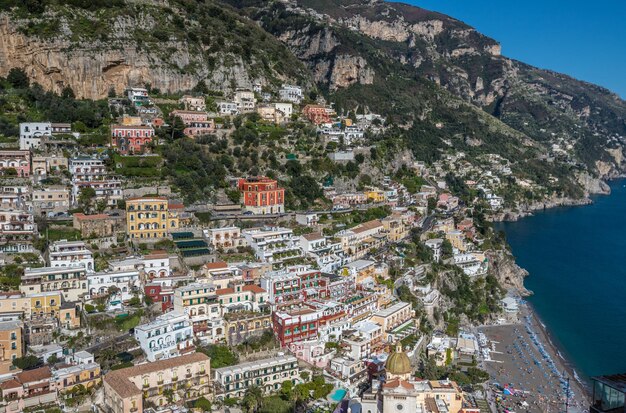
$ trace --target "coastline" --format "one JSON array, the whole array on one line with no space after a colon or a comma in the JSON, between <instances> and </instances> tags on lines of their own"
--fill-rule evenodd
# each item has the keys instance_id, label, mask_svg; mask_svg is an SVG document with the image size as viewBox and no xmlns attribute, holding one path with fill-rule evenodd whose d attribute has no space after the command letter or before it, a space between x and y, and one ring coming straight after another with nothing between
<instances>
[{"instance_id":1,"label":"coastline","mask_svg":"<svg viewBox=\"0 0 626 413\"><path fill-rule=\"evenodd\" d=\"M575 364L568 358L564 355L562 350L551 335L546 325L541 319L531 303L526 302L524 309L530 317L542 342L553 351L557 358L554 363L560 364L570 378L570 385L575 388L575 392L583 397L590 402L592 397L590 384L584 381L577 372Z\"/></svg>"},{"instance_id":2,"label":"coastline","mask_svg":"<svg viewBox=\"0 0 626 413\"><path fill-rule=\"evenodd\" d=\"M488 397L491 404L495 403L502 411L519 409L527 412L538 413L563 411L565 403L566 377L570 377L569 413L586 413L590 404L589 388L579 380L575 368L570 361L566 359L531 306L525 302L520 305L518 320L507 324L497 324L481 326L477 330L484 334L488 340L487 345L491 350L490 355L480 364L490 375ZM510 394L505 392L506 387L510 390Z\"/></svg>"}]
</instances>

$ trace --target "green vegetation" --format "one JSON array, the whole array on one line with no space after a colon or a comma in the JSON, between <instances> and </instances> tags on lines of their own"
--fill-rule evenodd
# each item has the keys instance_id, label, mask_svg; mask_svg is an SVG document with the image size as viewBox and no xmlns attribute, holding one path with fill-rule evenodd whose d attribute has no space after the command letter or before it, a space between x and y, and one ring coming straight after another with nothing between
<instances>
[{"instance_id":1,"label":"green vegetation","mask_svg":"<svg viewBox=\"0 0 626 413\"><path fill-rule=\"evenodd\" d=\"M232 352L228 346L215 344L216 345L209 345L205 347L199 347L198 351L203 353L211 358L211 364L212 368L218 368L230 366L234 365L238 363L238 357Z\"/></svg>"}]
</instances>

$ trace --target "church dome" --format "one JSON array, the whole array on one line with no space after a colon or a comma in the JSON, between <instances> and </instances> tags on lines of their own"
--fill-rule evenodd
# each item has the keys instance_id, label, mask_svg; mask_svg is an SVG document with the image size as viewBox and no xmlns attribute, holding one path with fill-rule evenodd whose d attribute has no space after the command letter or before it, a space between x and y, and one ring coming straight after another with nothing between
<instances>
[{"instance_id":1,"label":"church dome","mask_svg":"<svg viewBox=\"0 0 626 413\"><path fill-rule=\"evenodd\" d=\"M396 375L403 375L410 374L412 371L411 363L409 357L403 352L401 348L397 348L395 352L390 355L385 364L386 372L387 374Z\"/></svg>"}]
</instances>

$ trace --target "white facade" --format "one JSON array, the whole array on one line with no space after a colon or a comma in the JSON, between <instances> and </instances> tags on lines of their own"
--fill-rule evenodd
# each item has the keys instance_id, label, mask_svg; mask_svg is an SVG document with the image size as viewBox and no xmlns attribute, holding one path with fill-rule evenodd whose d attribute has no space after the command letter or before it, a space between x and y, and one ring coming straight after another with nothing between
<instances>
[{"instance_id":1,"label":"white facade","mask_svg":"<svg viewBox=\"0 0 626 413\"><path fill-rule=\"evenodd\" d=\"M148 361L152 362L180 355L180 351L193 346L193 328L188 315L176 311L172 311L156 318L154 321L136 327L134 335L140 346L147 356Z\"/></svg>"},{"instance_id":2,"label":"white facade","mask_svg":"<svg viewBox=\"0 0 626 413\"><path fill-rule=\"evenodd\" d=\"M108 179L110 180L96 181L77 181L72 184L72 201L75 205L78 201L78 199L81 189L90 187L94 189L96 193L96 201L105 200L108 206L116 207L118 201L123 199L122 184L119 179Z\"/></svg>"},{"instance_id":3,"label":"white facade","mask_svg":"<svg viewBox=\"0 0 626 413\"><path fill-rule=\"evenodd\" d=\"M119 290L119 294L121 301L126 301L131 299L136 291L142 288L138 271L116 271L114 272L100 272L87 275L88 287L88 294L92 297L107 294L110 288L114 287Z\"/></svg>"},{"instance_id":4,"label":"white facade","mask_svg":"<svg viewBox=\"0 0 626 413\"><path fill-rule=\"evenodd\" d=\"M101 179L108 174L103 160L85 156L70 159L68 168L72 176L72 179L78 181L92 181Z\"/></svg>"},{"instance_id":5,"label":"white facade","mask_svg":"<svg viewBox=\"0 0 626 413\"><path fill-rule=\"evenodd\" d=\"M28 122L24 123L20 123L20 150L36 149L40 147L42 137L52 135L52 126L50 122Z\"/></svg>"},{"instance_id":6,"label":"white facade","mask_svg":"<svg viewBox=\"0 0 626 413\"><path fill-rule=\"evenodd\" d=\"M431 249L433 253L433 260L436 262L440 262L441 258L442 247L443 243L443 239L437 238L433 239L430 239L425 242L425 245Z\"/></svg>"},{"instance_id":7,"label":"white facade","mask_svg":"<svg viewBox=\"0 0 626 413\"><path fill-rule=\"evenodd\" d=\"M62 240L53 243L49 249L49 262L51 267L83 267L88 273L94 271L94 260L92 252L87 247L83 241L72 241Z\"/></svg>"},{"instance_id":8,"label":"white facade","mask_svg":"<svg viewBox=\"0 0 626 413\"><path fill-rule=\"evenodd\" d=\"M248 244L253 250L257 258L264 262L277 263L290 258L294 258L302 256L299 239L294 235L292 230L288 228L273 227L275 228L268 228L244 230L242 233Z\"/></svg>"},{"instance_id":9,"label":"white facade","mask_svg":"<svg viewBox=\"0 0 626 413\"><path fill-rule=\"evenodd\" d=\"M217 108L220 115L227 115L227 116L240 114L239 113L238 107L237 103L228 101L216 101Z\"/></svg>"},{"instance_id":10,"label":"white facade","mask_svg":"<svg viewBox=\"0 0 626 413\"><path fill-rule=\"evenodd\" d=\"M256 99L253 92L248 90L240 90L235 92L234 99L235 104L236 102L238 113L250 113L255 111L256 103Z\"/></svg>"},{"instance_id":11,"label":"white facade","mask_svg":"<svg viewBox=\"0 0 626 413\"><path fill-rule=\"evenodd\" d=\"M299 105L303 99L303 91L301 87L293 85L283 84L281 89L279 91L279 96L281 100L294 103Z\"/></svg>"},{"instance_id":12,"label":"white facade","mask_svg":"<svg viewBox=\"0 0 626 413\"><path fill-rule=\"evenodd\" d=\"M274 106L275 110L281 112L288 121L291 117L293 113L293 104L291 103L274 103Z\"/></svg>"}]
</instances>

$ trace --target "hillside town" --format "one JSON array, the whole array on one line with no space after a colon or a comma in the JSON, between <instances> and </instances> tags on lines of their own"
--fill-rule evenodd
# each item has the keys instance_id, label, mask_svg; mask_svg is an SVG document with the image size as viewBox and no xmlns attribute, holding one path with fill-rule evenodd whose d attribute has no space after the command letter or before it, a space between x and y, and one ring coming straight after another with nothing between
<instances>
[{"instance_id":1,"label":"hillside town","mask_svg":"<svg viewBox=\"0 0 626 413\"><path fill-rule=\"evenodd\" d=\"M499 195L512 175L506 159L487 154L480 168L466 161L460 151L430 165L413 160L388 175L338 185L332 177L305 187L301 196L319 192L305 208L293 207L296 190L275 174L228 175L208 201L190 200L185 190L158 176L150 181L134 180L136 170L161 169L163 134L193 140L211 136L234 140L243 121L261 129L303 124L326 149L325 161L351 169L378 155L372 140L386 129L386 120L378 114L338 114L331 103L309 97L300 86L284 84L274 95L257 86L217 100L196 92L175 100L152 96L147 88L129 87L123 96L110 96L107 104L118 114L103 143L90 143L82 125L41 121L20 122L19 139L0 148L0 286L0 411L81 411L110 412L257 411L263 398L264 411L348 412L471 413L494 411L498 389L486 384L491 375L485 371L496 345L477 327L521 321L519 291L499 278L497 266L506 249L503 238L490 227L487 217L504 209L505 199ZM297 168L307 157L295 151L275 161L287 168Z\"/></svg>"}]
</instances>

